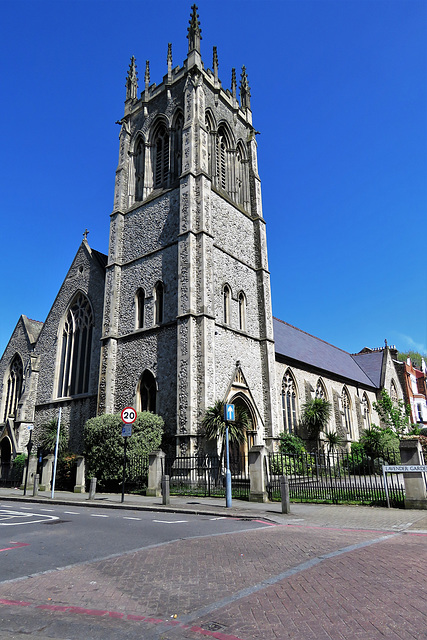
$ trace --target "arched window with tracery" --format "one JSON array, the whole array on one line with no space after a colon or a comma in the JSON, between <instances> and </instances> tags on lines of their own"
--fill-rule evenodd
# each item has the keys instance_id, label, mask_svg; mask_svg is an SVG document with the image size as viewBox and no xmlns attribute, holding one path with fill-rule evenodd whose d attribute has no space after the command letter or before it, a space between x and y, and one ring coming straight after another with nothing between
<instances>
[{"instance_id":1,"label":"arched window with tracery","mask_svg":"<svg viewBox=\"0 0 427 640\"><path fill-rule=\"evenodd\" d=\"M144 174L145 152L143 139L139 137L135 145L134 158L135 182L135 201L142 201L144 197Z\"/></svg>"},{"instance_id":2,"label":"arched window with tracery","mask_svg":"<svg viewBox=\"0 0 427 640\"><path fill-rule=\"evenodd\" d=\"M226 284L223 288L223 321L225 325L230 325L231 315L231 291L230 287Z\"/></svg>"},{"instance_id":3,"label":"arched window with tracery","mask_svg":"<svg viewBox=\"0 0 427 640\"><path fill-rule=\"evenodd\" d=\"M152 146L153 150L153 161L152 165L153 169L153 184L154 188L166 187L168 185L169 175L169 133L164 123L160 123L157 127L154 134Z\"/></svg>"},{"instance_id":4,"label":"arched window with tracery","mask_svg":"<svg viewBox=\"0 0 427 640\"><path fill-rule=\"evenodd\" d=\"M371 425L371 410L369 400L367 395L366 392L364 392L361 403L362 409L363 427L365 430L370 429Z\"/></svg>"},{"instance_id":5,"label":"arched window with tracery","mask_svg":"<svg viewBox=\"0 0 427 640\"><path fill-rule=\"evenodd\" d=\"M230 144L225 127L219 127L216 142L216 183L218 187L225 191L229 191L230 178L229 153Z\"/></svg>"},{"instance_id":6,"label":"arched window with tracery","mask_svg":"<svg viewBox=\"0 0 427 640\"><path fill-rule=\"evenodd\" d=\"M350 396L347 389L344 386L341 396L345 427L347 435L351 438L353 437L352 425L351 416L351 403Z\"/></svg>"},{"instance_id":7,"label":"arched window with tracery","mask_svg":"<svg viewBox=\"0 0 427 640\"><path fill-rule=\"evenodd\" d=\"M327 401L327 396L325 384L321 378L319 378L317 382L315 394L315 397L323 400Z\"/></svg>"},{"instance_id":8,"label":"arched window with tracery","mask_svg":"<svg viewBox=\"0 0 427 640\"><path fill-rule=\"evenodd\" d=\"M241 291L239 294L238 298L239 306L239 327L241 331L246 331L246 299L245 294Z\"/></svg>"},{"instance_id":9,"label":"arched window with tracery","mask_svg":"<svg viewBox=\"0 0 427 640\"><path fill-rule=\"evenodd\" d=\"M139 402L138 402L141 411L150 411L154 413L156 412L156 398L157 388L155 379L153 375L149 370L145 370L141 377L139 385Z\"/></svg>"},{"instance_id":10,"label":"arched window with tracery","mask_svg":"<svg viewBox=\"0 0 427 640\"><path fill-rule=\"evenodd\" d=\"M154 296L154 301L155 305L154 312L154 323L158 325L163 323L164 315L164 287L162 282L158 282L155 287Z\"/></svg>"},{"instance_id":11,"label":"arched window with tracery","mask_svg":"<svg viewBox=\"0 0 427 640\"><path fill-rule=\"evenodd\" d=\"M10 364L8 377L6 385L6 395L5 402L4 423L9 418L16 418L16 414L19 400L22 392L23 378L23 364L21 358L18 354L15 354Z\"/></svg>"},{"instance_id":12,"label":"arched window with tracery","mask_svg":"<svg viewBox=\"0 0 427 640\"><path fill-rule=\"evenodd\" d=\"M297 425L297 398L295 381L289 369L285 374L282 381L282 406L283 428L286 433L295 433Z\"/></svg>"},{"instance_id":13,"label":"arched window with tracery","mask_svg":"<svg viewBox=\"0 0 427 640\"><path fill-rule=\"evenodd\" d=\"M61 351L58 382L58 397L66 397L81 394L88 393L91 356L93 321L92 309L89 301L83 293L78 293L69 308L64 320L61 339Z\"/></svg>"},{"instance_id":14,"label":"arched window with tracery","mask_svg":"<svg viewBox=\"0 0 427 640\"><path fill-rule=\"evenodd\" d=\"M136 329L144 328L145 320L145 294L144 290L140 288L136 293L135 302Z\"/></svg>"},{"instance_id":15,"label":"arched window with tracery","mask_svg":"<svg viewBox=\"0 0 427 640\"><path fill-rule=\"evenodd\" d=\"M175 119L173 130L173 147L172 152L173 160L173 164L171 172L172 174L172 179L175 180L179 179L182 171L182 143L183 125L184 121L183 116L181 112L179 112Z\"/></svg>"}]
</instances>

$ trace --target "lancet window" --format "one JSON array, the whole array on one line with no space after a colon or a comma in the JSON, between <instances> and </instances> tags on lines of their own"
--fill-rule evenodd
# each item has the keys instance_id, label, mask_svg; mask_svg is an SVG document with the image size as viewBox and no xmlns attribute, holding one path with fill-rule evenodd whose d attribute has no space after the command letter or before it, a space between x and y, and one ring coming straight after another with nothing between
<instances>
[{"instance_id":1,"label":"lancet window","mask_svg":"<svg viewBox=\"0 0 427 640\"><path fill-rule=\"evenodd\" d=\"M220 127L218 131L216 145L216 182L218 187L225 191L228 191L230 178L229 177L229 162L228 158L229 150L228 151L229 146L227 138L225 127Z\"/></svg>"},{"instance_id":2,"label":"lancet window","mask_svg":"<svg viewBox=\"0 0 427 640\"><path fill-rule=\"evenodd\" d=\"M243 147L240 142L237 147L236 156L236 202L241 205L247 208L248 202L247 187L248 189L247 170L247 163L246 158Z\"/></svg>"},{"instance_id":3,"label":"lancet window","mask_svg":"<svg viewBox=\"0 0 427 640\"><path fill-rule=\"evenodd\" d=\"M89 301L83 293L79 293L70 306L65 318L62 331L61 350L58 384L58 397L66 397L88 392L90 368L93 322L93 314Z\"/></svg>"},{"instance_id":4,"label":"lancet window","mask_svg":"<svg viewBox=\"0 0 427 640\"><path fill-rule=\"evenodd\" d=\"M224 324L229 325L231 318L231 291L230 287L226 284L223 289L223 320Z\"/></svg>"},{"instance_id":5,"label":"lancet window","mask_svg":"<svg viewBox=\"0 0 427 640\"><path fill-rule=\"evenodd\" d=\"M323 381L320 377L317 382L315 394L315 397L323 400L327 400L327 395L325 386Z\"/></svg>"},{"instance_id":6,"label":"lancet window","mask_svg":"<svg viewBox=\"0 0 427 640\"><path fill-rule=\"evenodd\" d=\"M163 283L159 282L156 285L154 295L155 308L154 309L154 323L158 325L162 323L164 318L164 287Z\"/></svg>"},{"instance_id":7,"label":"lancet window","mask_svg":"<svg viewBox=\"0 0 427 640\"><path fill-rule=\"evenodd\" d=\"M23 364L20 357L17 353L12 360L10 366L9 373L6 385L6 397L4 417L4 423L10 417L15 418L20 397L22 392L23 376Z\"/></svg>"},{"instance_id":8,"label":"lancet window","mask_svg":"<svg viewBox=\"0 0 427 640\"><path fill-rule=\"evenodd\" d=\"M173 131L173 148L172 153L173 157L172 178L174 181L180 177L182 170L182 144L183 120L183 116L181 112L179 112L175 120Z\"/></svg>"},{"instance_id":9,"label":"lancet window","mask_svg":"<svg viewBox=\"0 0 427 640\"><path fill-rule=\"evenodd\" d=\"M238 297L239 307L239 327L241 331L246 331L246 298L244 293L240 292Z\"/></svg>"},{"instance_id":10,"label":"lancet window","mask_svg":"<svg viewBox=\"0 0 427 640\"><path fill-rule=\"evenodd\" d=\"M342 407L344 416L344 420L346 432L351 439L353 437L351 417L351 403L349 394L347 389L344 387L341 395Z\"/></svg>"},{"instance_id":11,"label":"lancet window","mask_svg":"<svg viewBox=\"0 0 427 640\"><path fill-rule=\"evenodd\" d=\"M297 425L297 412L296 389L296 385L293 377L289 370L285 374L282 381L282 407L283 427L285 432L290 433L294 433Z\"/></svg>"},{"instance_id":12,"label":"lancet window","mask_svg":"<svg viewBox=\"0 0 427 640\"><path fill-rule=\"evenodd\" d=\"M369 400L366 393L364 393L362 397L361 406L362 409L363 427L365 430L370 428L371 426L371 413Z\"/></svg>"},{"instance_id":13,"label":"lancet window","mask_svg":"<svg viewBox=\"0 0 427 640\"><path fill-rule=\"evenodd\" d=\"M141 411L147 411L156 412L156 393L157 391L155 378L151 372L147 370L145 370L141 377L139 385L139 403Z\"/></svg>"},{"instance_id":14,"label":"lancet window","mask_svg":"<svg viewBox=\"0 0 427 640\"><path fill-rule=\"evenodd\" d=\"M138 289L135 300L136 329L144 328L145 318L145 293L143 289Z\"/></svg>"},{"instance_id":15,"label":"lancet window","mask_svg":"<svg viewBox=\"0 0 427 640\"><path fill-rule=\"evenodd\" d=\"M142 201L144 197L144 164L145 160L144 143L142 138L138 138L135 148L134 158L135 176L135 201Z\"/></svg>"}]
</instances>

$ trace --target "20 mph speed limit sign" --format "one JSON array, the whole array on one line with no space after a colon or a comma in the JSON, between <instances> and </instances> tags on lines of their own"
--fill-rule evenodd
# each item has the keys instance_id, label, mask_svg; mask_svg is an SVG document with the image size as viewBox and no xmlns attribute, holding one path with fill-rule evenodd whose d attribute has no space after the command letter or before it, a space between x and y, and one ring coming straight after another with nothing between
<instances>
[{"instance_id":1,"label":"20 mph speed limit sign","mask_svg":"<svg viewBox=\"0 0 427 640\"><path fill-rule=\"evenodd\" d=\"M122 410L121 415L122 422L126 424L133 424L137 418L137 414L136 410L132 407L126 407L126 408Z\"/></svg>"}]
</instances>

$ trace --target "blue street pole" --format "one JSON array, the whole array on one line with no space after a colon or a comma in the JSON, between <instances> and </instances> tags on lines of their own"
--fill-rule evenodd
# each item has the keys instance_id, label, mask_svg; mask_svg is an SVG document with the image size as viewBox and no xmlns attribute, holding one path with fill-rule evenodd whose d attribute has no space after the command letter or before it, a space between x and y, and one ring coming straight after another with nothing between
<instances>
[{"instance_id":1,"label":"blue street pole","mask_svg":"<svg viewBox=\"0 0 427 640\"><path fill-rule=\"evenodd\" d=\"M226 422L226 508L232 508L232 497L231 478L231 474L229 466L229 435L228 422Z\"/></svg>"}]
</instances>

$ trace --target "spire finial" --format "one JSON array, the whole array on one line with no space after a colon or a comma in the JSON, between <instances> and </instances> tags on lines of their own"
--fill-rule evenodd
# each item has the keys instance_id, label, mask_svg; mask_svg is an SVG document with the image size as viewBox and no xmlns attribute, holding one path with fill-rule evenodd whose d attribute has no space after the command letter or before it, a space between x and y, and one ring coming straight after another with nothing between
<instances>
[{"instance_id":1,"label":"spire finial","mask_svg":"<svg viewBox=\"0 0 427 640\"><path fill-rule=\"evenodd\" d=\"M236 99L237 91L236 71L236 69L234 68L232 68L232 72L231 87L233 98Z\"/></svg>"},{"instance_id":2,"label":"spire finial","mask_svg":"<svg viewBox=\"0 0 427 640\"><path fill-rule=\"evenodd\" d=\"M126 100L133 99L137 99L138 85L138 79L136 67L135 57L132 55L126 80Z\"/></svg>"},{"instance_id":3,"label":"spire finial","mask_svg":"<svg viewBox=\"0 0 427 640\"><path fill-rule=\"evenodd\" d=\"M168 43L167 61L168 73L168 79L169 83L171 81L172 73L172 43Z\"/></svg>"},{"instance_id":4,"label":"spire finial","mask_svg":"<svg viewBox=\"0 0 427 640\"><path fill-rule=\"evenodd\" d=\"M146 60L145 79L145 90L148 91L150 80L150 69L149 60Z\"/></svg>"},{"instance_id":5,"label":"spire finial","mask_svg":"<svg viewBox=\"0 0 427 640\"><path fill-rule=\"evenodd\" d=\"M218 79L218 63L217 46L213 46L213 67L214 75L216 82Z\"/></svg>"},{"instance_id":6,"label":"spire finial","mask_svg":"<svg viewBox=\"0 0 427 640\"><path fill-rule=\"evenodd\" d=\"M83 238L86 242L87 240L87 236L89 233L90 232L86 229L88 228L86 228L83 234Z\"/></svg>"},{"instance_id":7,"label":"spire finial","mask_svg":"<svg viewBox=\"0 0 427 640\"><path fill-rule=\"evenodd\" d=\"M246 107L250 110L250 99L251 95L250 93L250 89L246 72L246 68L244 65L242 68L240 87L240 100L242 108Z\"/></svg>"},{"instance_id":8,"label":"spire finial","mask_svg":"<svg viewBox=\"0 0 427 640\"><path fill-rule=\"evenodd\" d=\"M195 49L200 54L200 40L202 39L200 26L199 15L197 12L198 7L194 4L192 7L192 12L190 22L189 20L190 27L188 27L188 33L187 37L189 41L188 52L189 53Z\"/></svg>"}]
</instances>

